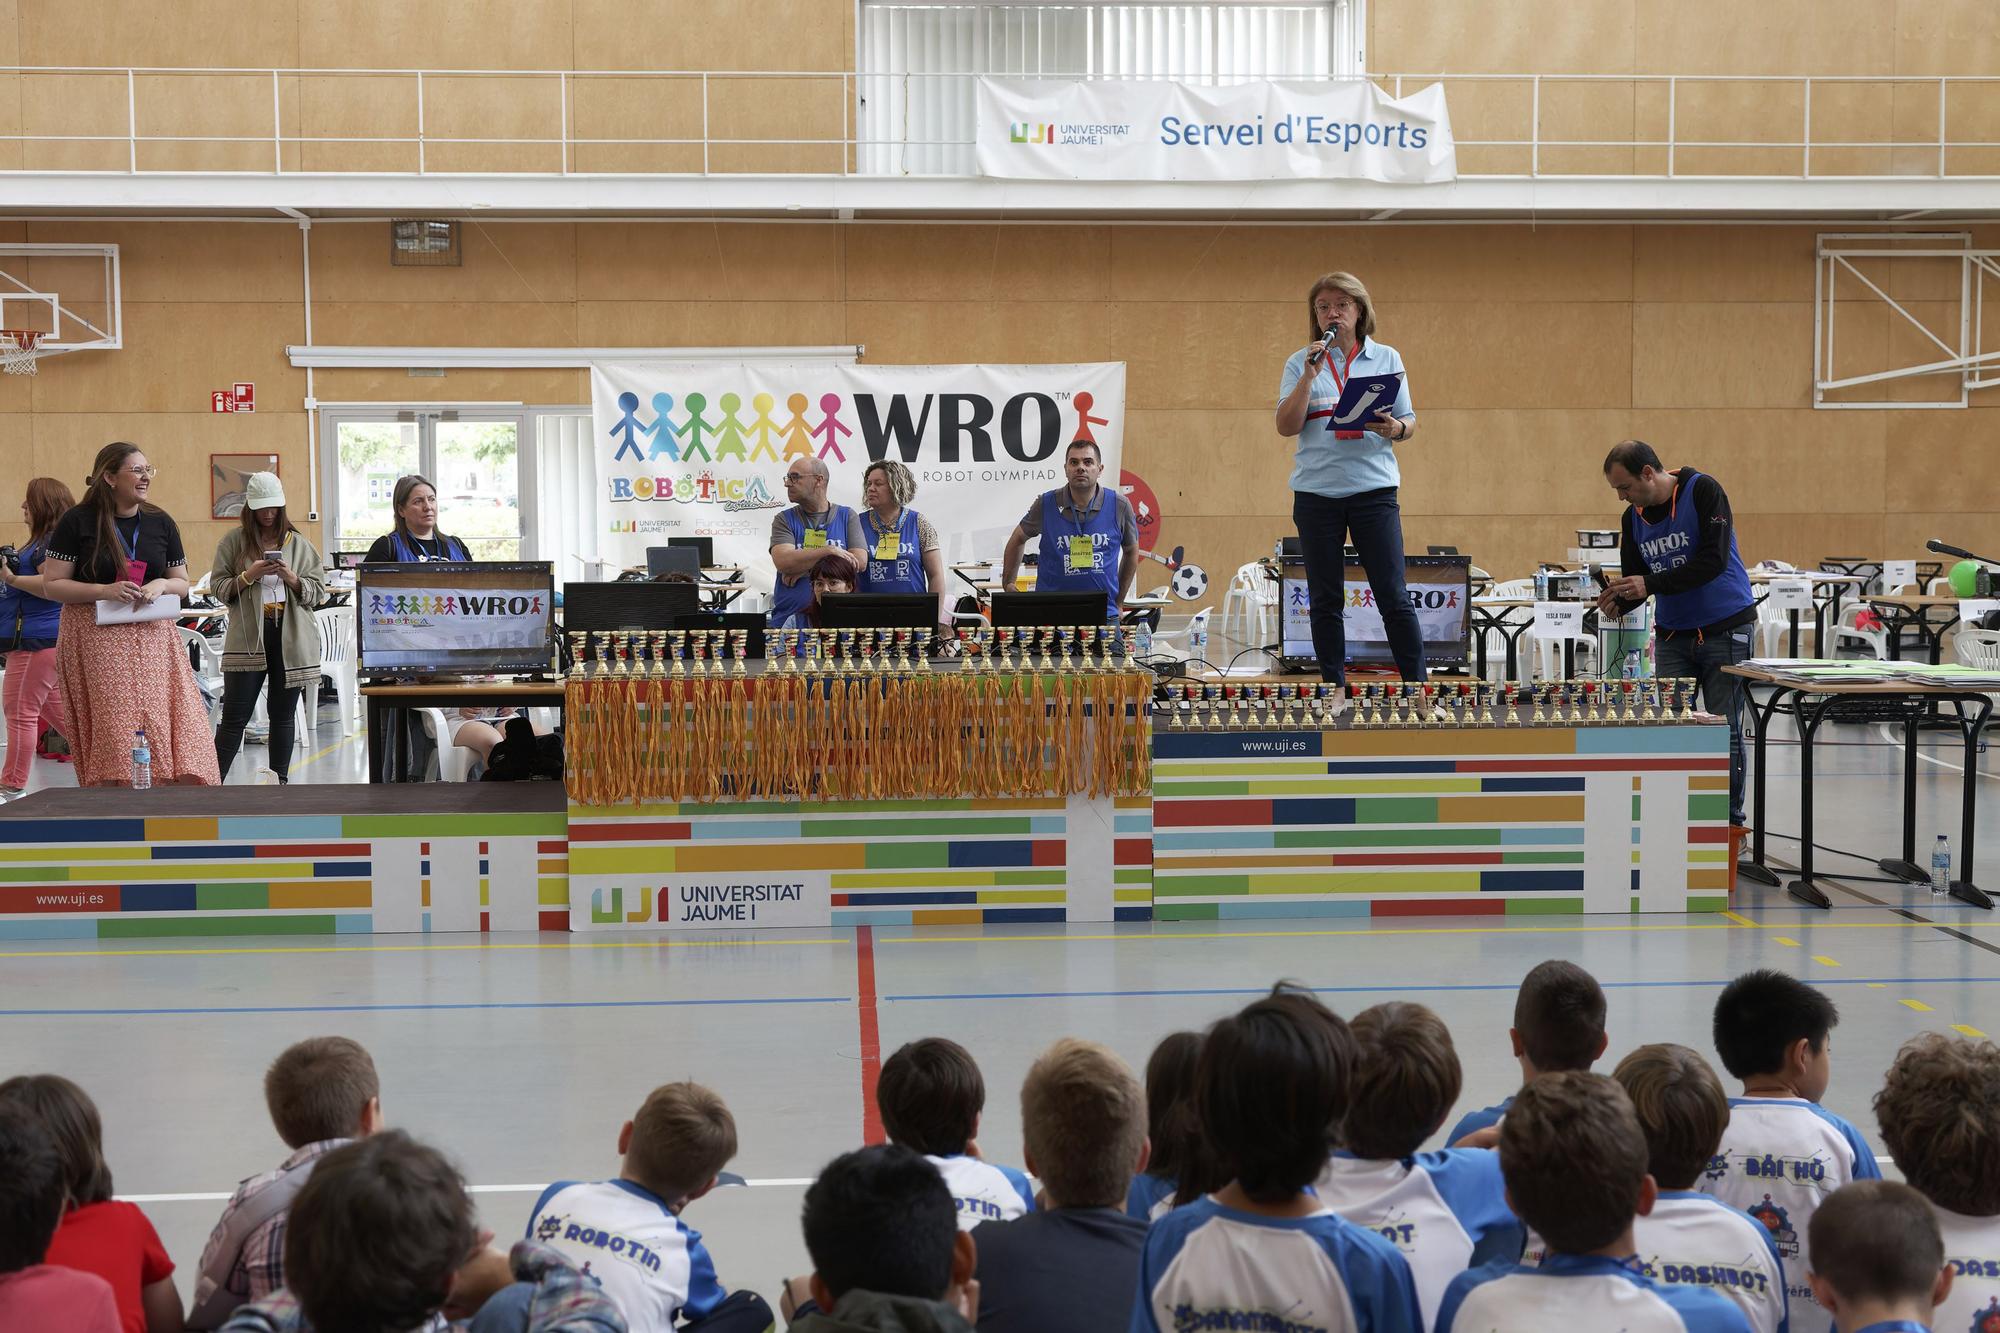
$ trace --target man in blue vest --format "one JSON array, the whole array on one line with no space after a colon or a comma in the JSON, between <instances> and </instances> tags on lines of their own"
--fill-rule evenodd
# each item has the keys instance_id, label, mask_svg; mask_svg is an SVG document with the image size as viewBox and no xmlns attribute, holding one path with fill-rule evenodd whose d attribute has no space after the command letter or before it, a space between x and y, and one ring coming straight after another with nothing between
<instances>
[{"instance_id":1,"label":"man in blue vest","mask_svg":"<svg viewBox=\"0 0 2000 1333\"><path fill-rule=\"evenodd\" d=\"M857 572L867 564L858 515L849 507L831 503L827 495L830 474L827 464L819 458L803 457L790 462L783 480L791 506L774 515L770 535L770 552L776 574L767 622L776 629L814 603L811 574L822 559L836 552L851 562Z\"/></svg>"},{"instance_id":2,"label":"man in blue vest","mask_svg":"<svg viewBox=\"0 0 2000 1333\"><path fill-rule=\"evenodd\" d=\"M1648 443L1631 439L1614 446L1604 462L1604 477L1628 507L1622 518L1621 577L1612 580L1597 602L1600 614L1623 616L1651 596L1655 598L1655 673L1660 677L1698 679L1707 711L1727 718L1730 729L1730 815L1733 826L1744 824L1744 763L1740 682L1722 668L1750 657L1756 614L1751 587L1737 548L1729 502L1719 482L1688 467L1668 472Z\"/></svg>"},{"instance_id":3,"label":"man in blue vest","mask_svg":"<svg viewBox=\"0 0 2000 1333\"><path fill-rule=\"evenodd\" d=\"M1085 439L1072 442L1064 454L1068 485L1045 493L1030 507L1007 541L1003 562L1002 587L1012 591L1026 542L1039 537L1036 591L1100 591L1106 596L1106 621L1119 619L1121 597L1130 591L1136 575L1140 550L1135 512L1127 498L1098 484L1103 465L1097 445Z\"/></svg>"}]
</instances>

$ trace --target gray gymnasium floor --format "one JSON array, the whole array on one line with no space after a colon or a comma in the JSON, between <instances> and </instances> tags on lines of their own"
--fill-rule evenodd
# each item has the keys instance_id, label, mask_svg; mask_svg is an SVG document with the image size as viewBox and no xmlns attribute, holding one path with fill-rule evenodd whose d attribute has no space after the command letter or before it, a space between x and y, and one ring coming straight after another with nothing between
<instances>
[{"instance_id":1,"label":"gray gymnasium floor","mask_svg":"<svg viewBox=\"0 0 2000 1333\"><path fill-rule=\"evenodd\" d=\"M1778 966L1828 986L1842 1010L1828 1104L1878 1140L1869 1100L1898 1044L1926 1027L2000 1033L2000 918L1916 890L1864 880L1837 891L1832 913L1804 910L1772 890L1740 889L1731 916L1402 921L1323 928L1304 923L880 929L864 942L852 931L774 931L723 937L374 937L321 945L274 938L11 946L0 952L0 1072L55 1070L79 1080L101 1104L119 1192L142 1200L188 1284L207 1231L235 1182L284 1156L261 1104L260 1073L279 1048L305 1034L347 1033L375 1053L388 1120L449 1149L477 1190L486 1226L515 1237L542 1182L615 1173L617 1129L654 1083L690 1076L721 1090L737 1114L743 1148L732 1168L752 1181L694 1204L687 1219L709 1237L722 1281L775 1295L780 1275L806 1266L796 1217L805 1182L826 1159L860 1141L862 980L870 963L883 1052L930 1032L962 1040L983 1064L990 1096L981 1145L993 1159L1019 1163L1018 1083L1036 1052L1059 1034L1105 1040L1137 1067L1165 1032L1205 1024L1286 976L1314 986L1343 1014L1398 995L1434 1006L1452 1026L1466 1070L1464 1106L1484 1105L1511 1091L1519 1075L1505 1044L1515 983L1544 957L1573 957L1611 990L1612 1059L1639 1042L1675 1039L1709 1052L1708 1013L1718 986L1748 967ZM1895 850L1900 753L1871 728L1833 726L1819 758L1822 839L1872 857ZM1958 752L1929 737L1918 783L1920 860L1937 830L1957 836ZM362 745L327 722L295 780L356 780ZM2000 892L1999 764L1982 757L1979 879ZM1772 829L1796 830L1796 748L1773 752ZM263 751L250 748L235 778L251 777ZM1836 858L1829 868L1873 874L1873 866Z\"/></svg>"}]
</instances>

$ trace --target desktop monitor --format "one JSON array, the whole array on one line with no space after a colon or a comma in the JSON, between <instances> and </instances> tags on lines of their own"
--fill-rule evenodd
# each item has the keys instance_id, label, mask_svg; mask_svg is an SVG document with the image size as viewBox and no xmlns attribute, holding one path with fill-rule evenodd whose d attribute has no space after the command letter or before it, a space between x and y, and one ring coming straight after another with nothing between
<instances>
[{"instance_id":1,"label":"desktop monitor","mask_svg":"<svg viewBox=\"0 0 2000 1333\"><path fill-rule=\"evenodd\" d=\"M564 583L563 632L629 630L666 630L678 628L677 620L698 610L699 590L692 583L657 583L641 581L600 583Z\"/></svg>"},{"instance_id":2,"label":"desktop monitor","mask_svg":"<svg viewBox=\"0 0 2000 1333\"><path fill-rule=\"evenodd\" d=\"M1102 592L1046 591L995 592L992 597L992 622L995 627L1049 626L1060 627L1104 624L1108 622L1106 597Z\"/></svg>"},{"instance_id":3,"label":"desktop monitor","mask_svg":"<svg viewBox=\"0 0 2000 1333\"><path fill-rule=\"evenodd\" d=\"M692 579L699 580L702 562L698 550L691 548L670 544L666 546L648 547L646 551L648 577L656 578L669 573L679 572L688 574Z\"/></svg>"},{"instance_id":4,"label":"desktop monitor","mask_svg":"<svg viewBox=\"0 0 2000 1333\"><path fill-rule=\"evenodd\" d=\"M1470 620L1470 558L1462 555L1404 556L1406 588L1418 615L1427 664L1432 667L1464 666L1468 660ZM1350 558L1344 572L1346 602L1343 615L1347 665L1394 666L1394 661L1363 565ZM1317 665L1310 625L1310 600L1303 560L1281 564L1282 636L1279 659L1287 669L1312 669Z\"/></svg>"},{"instance_id":5,"label":"desktop monitor","mask_svg":"<svg viewBox=\"0 0 2000 1333\"><path fill-rule=\"evenodd\" d=\"M714 550L714 539L710 537L671 537L665 540L667 547L692 549L698 553L698 566L703 567L711 567L715 565Z\"/></svg>"},{"instance_id":6,"label":"desktop monitor","mask_svg":"<svg viewBox=\"0 0 2000 1333\"><path fill-rule=\"evenodd\" d=\"M353 570L357 569L366 562L366 551L341 551L334 553L334 567L339 570Z\"/></svg>"},{"instance_id":7,"label":"desktop monitor","mask_svg":"<svg viewBox=\"0 0 2000 1333\"><path fill-rule=\"evenodd\" d=\"M822 627L834 629L887 629L906 628L935 630L938 624L938 599L934 594L880 593L830 593L822 596L820 603L820 622Z\"/></svg>"},{"instance_id":8,"label":"desktop monitor","mask_svg":"<svg viewBox=\"0 0 2000 1333\"><path fill-rule=\"evenodd\" d=\"M713 612L704 610L693 613L676 616L672 629L685 631L706 630L739 631L745 633L745 661L766 658L766 617L760 613ZM733 659L735 655L732 641L725 639L721 653L724 659Z\"/></svg>"},{"instance_id":9,"label":"desktop monitor","mask_svg":"<svg viewBox=\"0 0 2000 1333\"><path fill-rule=\"evenodd\" d=\"M550 562L428 562L420 563L364 563L356 567L357 671L364 675L491 675L549 671L553 656L553 576Z\"/></svg>"}]
</instances>

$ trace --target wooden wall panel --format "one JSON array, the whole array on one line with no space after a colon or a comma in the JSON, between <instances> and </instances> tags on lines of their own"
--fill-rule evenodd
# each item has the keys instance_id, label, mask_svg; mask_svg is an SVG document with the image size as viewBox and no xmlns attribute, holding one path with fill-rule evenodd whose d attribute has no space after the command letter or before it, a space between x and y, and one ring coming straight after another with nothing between
<instances>
[{"instance_id":1,"label":"wooden wall panel","mask_svg":"<svg viewBox=\"0 0 2000 1333\"><path fill-rule=\"evenodd\" d=\"M275 405L302 397L304 375L287 364L283 347L302 340L303 303L144 303L127 301L124 306L125 351L117 352L78 352L47 366L33 380L34 411L38 413L86 412L208 413L211 393L239 381L256 382L260 397Z\"/></svg>"},{"instance_id":2,"label":"wooden wall panel","mask_svg":"<svg viewBox=\"0 0 2000 1333\"><path fill-rule=\"evenodd\" d=\"M830 0L569 0L577 69L744 70L838 70L852 68L852 6Z\"/></svg>"},{"instance_id":3,"label":"wooden wall panel","mask_svg":"<svg viewBox=\"0 0 2000 1333\"><path fill-rule=\"evenodd\" d=\"M300 17L316 6L281 3L242 4L235 0L182 0L136 5L126 0L10 0L0 15L19 34L5 63L38 66L108 66L293 68L300 64ZM349 12L353 5L329 6L330 11Z\"/></svg>"},{"instance_id":4,"label":"wooden wall panel","mask_svg":"<svg viewBox=\"0 0 2000 1333\"><path fill-rule=\"evenodd\" d=\"M298 67L322 69L558 69L572 67L572 27L570 5L521 0L505 5L413 5L394 0L343 0L338 5L307 2L297 4Z\"/></svg>"},{"instance_id":5,"label":"wooden wall panel","mask_svg":"<svg viewBox=\"0 0 2000 1333\"><path fill-rule=\"evenodd\" d=\"M1895 7L1896 28L1894 46L1895 66L1897 73L1927 75L1991 75L2000 65L2000 29L1995 29L1993 6L1980 0L1897 0Z\"/></svg>"},{"instance_id":6,"label":"wooden wall panel","mask_svg":"<svg viewBox=\"0 0 2000 1333\"><path fill-rule=\"evenodd\" d=\"M1451 0L1378 0L1368 8L1374 35L1369 67L1392 72L1442 70L1469 73L1561 72L1566 73L1624 73L1633 70L1640 56L1635 48L1637 15L1651 0L1592 0L1582 7L1569 0L1517 0L1506 8L1505 21L1496 21L1496 11Z\"/></svg>"},{"instance_id":7,"label":"wooden wall panel","mask_svg":"<svg viewBox=\"0 0 2000 1333\"><path fill-rule=\"evenodd\" d=\"M585 301L577 304L578 345L656 347L831 345L856 341L850 331L851 312L834 303L793 304L780 301L631 301Z\"/></svg>"},{"instance_id":8,"label":"wooden wall panel","mask_svg":"<svg viewBox=\"0 0 2000 1333\"><path fill-rule=\"evenodd\" d=\"M375 221L317 225L312 232L314 299L337 305L353 302L475 303L490 302L568 302L576 297L576 225L568 222L484 224L475 217L461 225L461 266L393 266L389 224ZM339 341L318 333L320 342ZM531 344L547 339L526 338Z\"/></svg>"},{"instance_id":9,"label":"wooden wall panel","mask_svg":"<svg viewBox=\"0 0 2000 1333\"><path fill-rule=\"evenodd\" d=\"M506 346L561 347L577 345L577 306L574 302L496 301L353 301L321 305L315 300L315 341L330 346Z\"/></svg>"},{"instance_id":10,"label":"wooden wall panel","mask_svg":"<svg viewBox=\"0 0 2000 1333\"><path fill-rule=\"evenodd\" d=\"M577 224L576 293L585 301L774 301L803 306L840 301L845 293L842 276L843 232L833 226L798 224L735 224L705 221L680 223L602 222ZM495 234L505 239L509 232L495 228Z\"/></svg>"},{"instance_id":11,"label":"wooden wall panel","mask_svg":"<svg viewBox=\"0 0 2000 1333\"><path fill-rule=\"evenodd\" d=\"M1699 302L1633 304L1631 311L1632 332L1633 406L1649 408L1675 407L1695 399L1712 408L1805 407L1811 403L1811 302L1793 303Z\"/></svg>"},{"instance_id":12,"label":"wooden wall panel","mask_svg":"<svg viewBox=\"0 0 2000 1333\"><path fill-rule=\"evenodd\" d=\"M846 243L846 295L857 300L954 301L975 300L1050 301L1105 300L1111 296L1109 255L1112 228L1063 226L884 226L851 229Z\"/></svg>"},{"instance_id":13,"label":"wooden wall panel","mask_svg":"<svg viewBox=\"0 0 2000 1333\"><path fill-rule=\"evenodd\" d=\"M1852 0L1765 0L1747 6L1735 0L1638 0L1634 36L1637 68L1661 74L1699 73L1737 75L1821 73L1873 74L1889 72L1893 46L1894 16L1889 7Z\"/></svg>"}]
</instances>

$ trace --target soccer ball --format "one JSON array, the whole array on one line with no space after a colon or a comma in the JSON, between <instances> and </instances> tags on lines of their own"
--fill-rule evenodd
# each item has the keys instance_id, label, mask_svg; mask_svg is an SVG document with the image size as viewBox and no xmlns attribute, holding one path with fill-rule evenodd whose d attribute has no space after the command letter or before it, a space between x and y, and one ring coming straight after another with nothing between
<instances>
[{"instance_id":1,"label":"soccer ball","mask_svg":"<svg viewBox=\"0 0 2000 1333\"><path fill-rule=\"evenodd\" d=\"M1206 593L1209 583L1208 577L1203 569L1196 565L1181 565L1171 575L1170 586L1174 596L1181 600L1191 602L1199 599Z\"/></svg>"}]
</instances>

